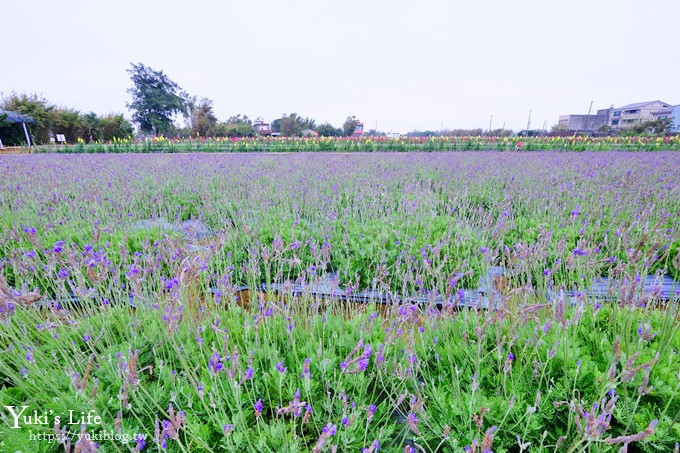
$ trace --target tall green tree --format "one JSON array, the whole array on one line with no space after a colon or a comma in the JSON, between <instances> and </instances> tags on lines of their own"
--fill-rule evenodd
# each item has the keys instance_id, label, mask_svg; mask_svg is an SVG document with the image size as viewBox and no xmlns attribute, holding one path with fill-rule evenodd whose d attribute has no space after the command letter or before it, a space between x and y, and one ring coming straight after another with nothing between
<instances>
[{"instance_id":1,"label":"tall green tree","mask_svg":"<svg viewBox=\"0 0 680 453\"><path fill-rule=\"evenodd\" d=\"M109 141L118 138L116 139L130 138L134 133L134 126L121 114L117 114L111 113L100 118L98 122L99 126L97 132L99 140Z\"/></svg>"},{"instance_id":2,"label":"tall green tree","mask_svg":"<svg viewBox=\"0 0 680 453\"><path fill-rule=\"evenodd\" d=\"M343 131L340 129L333 126L329 123L326 122L319 125L316 130L320 136L330 136L337 137L343 135Z\"/></svg>"},{"instance_id":3,"label":"tall green tree","mask_svg":"<svg viewBox=\"0 0 680 453\"><path fill-rule=\"evenodd\" d=\"M229 118L226 122L218 124L216 128L216 135L224 137L252 137L256 135L256 132L251 120L245 115L238 114Z\"/></svg>"},{"instance_id":4,"label":"tall green tree","mask_svg":"<svg viewBox=\"0 0 680 453\"><path fill-rule=\"evenodd\" d=\"M62 134L65 136L67 143L73 143L84 135L84 121L79 111L73 109L63 108L58 108L53 111L54 119L53 118L52 132L55 134Z\"/></svg>"},{"instance_id":5,"label":"tall green tree","mask_svg":"<svg viewBox=\"0 0 680 453\"><path fill-rule=\"evenodd\" d=\"M316 124L315 120L306 117L304 118L296 113L293 113L289 115L284 114L282 118L275 120L272 124L272 132L279 132L284 136L300 136L302 131L306 129L310 129L312 130L316 129Z\"/></svg>"},{"instance_id":6,"label":"tall green tree","mask_svg":"<svg viewBox=\"0 0 680 453\"><path fill-rule=\"evenodd\" d=\"M137 123L143 132L163 133L173 129L172 117L177 114L188 115L188 95L162 71L155 70L142 64L138 63L128 70L134 86L126 91L132 96L132 101L126 106L133 111L133 121Z\"/></svg>"},{"instance_id":7,"label":"tall green tree","mask_svg":"<svg viewBox=\"0 0 680 453\"><path fill-rule=\"evenodd\" d=\"M357 127L358 121L355 116L349 116L344 123L342 128L345 136L352 136Z\"/></svg>"},{"instance_id":8,"label":"tall green tree","mask_svg":"<svg viewBox=\"0 0 680 453\"><path fill-rule=\"evenodd\" d=\"M217 123L217 118L213 110L213 104L212 100L205 98L198 100L195 96L189 99L188 105L190 121L193 135L197 135L205 137L215 135L215 127Z\"/></svg>"}]
</instances>

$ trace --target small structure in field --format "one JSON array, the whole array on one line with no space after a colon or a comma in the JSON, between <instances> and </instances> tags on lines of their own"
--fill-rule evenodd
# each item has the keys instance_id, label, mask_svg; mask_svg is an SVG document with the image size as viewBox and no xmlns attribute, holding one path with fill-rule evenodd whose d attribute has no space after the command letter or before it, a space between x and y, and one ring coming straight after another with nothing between
<instances>
[{"instance_id":1,"label":"small structure in field","mask_svg":"<svg viewBox=\"0 0 680 453\"><path fill-rule=\"evenodd\" d=\"M30 147L32 146L29 133L27 129L26 124L35 124L36 122L32 117L14 112L5 110L0 110L0 125L4 122L14 123L18 123L22 124L23 130L25 135L27 146Z\"/></svg>"}]
</instances>

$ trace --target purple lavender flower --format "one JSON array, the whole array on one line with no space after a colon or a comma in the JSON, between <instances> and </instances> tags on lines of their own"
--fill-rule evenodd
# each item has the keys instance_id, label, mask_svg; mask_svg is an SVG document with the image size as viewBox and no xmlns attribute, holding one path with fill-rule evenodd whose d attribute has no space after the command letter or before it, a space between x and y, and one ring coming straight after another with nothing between
<instances>
[{"instance_id":1,"label":"purple lavender flower","mask_svg":"<svg viewBox=\"0 0 680 453\"><path fill-rule=\"evenodd\" d=\"M373 418L377 410L377 408L375 404L371 404L368 409L367 415L367 419L369 422L372 421Z\"/></svg>"},{"instance_id":2,"label":"purple lavender flower","mask_svg":"<svg viewBox=\"0 0 680 453\"><path fill-rule=\"evenodd\" d=\"M323 433L327 433L330 436L335 436L336 432L337 434L337 429L336 425L333 425L329 423L329 424L326 425L322 430Z\"/></svg>"},{"instance_id":3,"label":"purple lavender flower","mask_svg":"<svg viewBox=\"0 0 680 453\"><path fill-rule=\"evenodd\" d=\"M56 253L61 253L63 249L63 245L65 245L66 244L62 241L56 241L53 247L53 252Z\"/></svg>"},{"instance_id":4,"label":"purple lavender flower","mask_svg":"<svg viewBox=\"0 0 680 453\"><path fill-rule=\"evenodd\" d=\"M135 437L136 447L136 451L140 451L144 449L146 445L145 439L143 435L139 434Z\"/></svg>"},{"instance_id":5,"label":"purple lavender flower","mask_svg":"<svg viewBox=\"0 0 680 453\"><path fill-rule=\"evenodd\" d=\"M300 376L304 379L310 379L312 376L310 369L311 358L306 358L303 363L303 370Z\"/></svg>"},{"instance_id":6,"label":"purple lavender flower","mask_svg":"<svg viewBox=\"0 0 680 453\"><path fill-rule=\"evenodd\" d=\"M210 358L208 367L212 374L216 374L220 372L223 368L223 365L219 352L215 351L213 355Z\"/></svg>"},{"instance_id":7,"label":"purple lavender flower","mask_svg":"<svg viewBox=\"0 0 680 453\"><path fill-rule=\"evenodd\" d=\"M168 290L170 290L179 285L179 281L177 279L173 278L165 281L165 288Z\"/></svg>"},{"instance_id":8,"label":"purple lavender flower","mask_svg":"<svg viewBox=\"0 0 680 453\"><path fill-rule=\"evenodd\" d=\"M284 362L282 361L280 362L278 362L276 366L276 370L279 371L280 374L284 374L287 370L288 369L284 366Z\"/></svg>"},{"instance_id":9,"label":"purple lavender flower","mask_svg":"<svg viewBox=\"0 0 680 453\"><path fill-rule=\"evenodd\" d=\"M407 417L407 423L410 425L416 425L421 421L417 418L417 414L413 413L409 413Z\"/></svg>"}]
</instances>

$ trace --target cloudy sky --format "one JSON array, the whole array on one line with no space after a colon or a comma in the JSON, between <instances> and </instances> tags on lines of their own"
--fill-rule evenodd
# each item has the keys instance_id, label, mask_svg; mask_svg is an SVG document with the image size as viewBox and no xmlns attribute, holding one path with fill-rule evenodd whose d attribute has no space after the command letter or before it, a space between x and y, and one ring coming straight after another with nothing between
<instances>
[{"instance_id":1,"label":"cloudy sky","mask_svg":"<svg viewBox=\"0 0 680 453\"><path fill-rule=\"evenodd\" d=\"M587 113L591 100L594 110L653 99L680 105L680 0L575 0L567 1L453 0L343 0L262 0L258 1L156 0L2 0L1 13L3 36L0 92L39 93L54 104L100 113L127 112L130 62L138 62L163 71L190 94L213 99L216 115L223 120L236 113L270 120L292 112L339 126L348 115L356 115L369 128L398 132L481 127L486 129L493 114L493 128L525 129L530 109L532 129L555 124L560 114Z\"/></svg>"}]
</instances>

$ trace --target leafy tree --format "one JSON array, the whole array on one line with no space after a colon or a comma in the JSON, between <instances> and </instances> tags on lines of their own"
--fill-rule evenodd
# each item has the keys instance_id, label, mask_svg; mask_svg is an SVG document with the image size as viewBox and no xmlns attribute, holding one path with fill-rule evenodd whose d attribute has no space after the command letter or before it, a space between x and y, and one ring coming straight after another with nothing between
<instances>
[{"instance_id":1,"label":"leafy tree","mask_svg":"<svg viewBox=\"0 0 680 453\"><path fill-rule=\"evenodd\" d=\"M11 111L30 116L36 121L36 124L30 126L33 137L31 140L37 144L42 144L49 143L50 133L54 120L54 111L56 107L48 102L45 98L36 94L29 95L25 94L17 94L13 92L7 97L3 97L0 103L0 109Z\"/></svg>"},{"instance_id":2,"label":"leafy tree","mask_svg":"<svg viewBox=\"0 0 680 453\"><path fill-rule=\"evenodd\" d=\"M78 138L82 138L84 131L84 121L79 111L65 108L58 108L53 111L53 123L52 132L55 134L62 134L65 136L67 143L74 143Z\"/></svg>"},{"instance_id":3,"label":"leafy tree","mask_svg":"<svg viewBox=\"0 0 680 453\"><path fill-rule=\"evenodd\" d=\"M245 115L237 114L237 115L229 117L226 122L228 124L241 124L241 123L245 124L252 125L252 121L249 119L247 115Z\"/></svg>"},{"instance_id":4,"label":"leafy tree","mask_svg":"<svg viewBox=\"0 0 680 453\"><path fill-rule=\"evenodd\" d=\"M306 129L316 130L316 121L310 118L303 118L296 113L293 113L289 115L284 114L282 117L272 122L272 132L278 132L285 136L300 136L302 131Z\"/></svg>"},{"instance_id":5,"label":"leafy tree","mask_svg":"<svg viewBox=\"0 0 680 453\"><path fill-rule=\"evenodd\" d=\"M303 118L294 114L295 115L296 115L296 120L300 126L302 131L303 130L308 129L315 130L316 128L316 124L315 120L305 117L303 120Z\"/></svg>"},{"instance_id":6,"label":"leafy tree","mask_svg":"<svg viewBox=\"0 0 680 453\"><path fill-rule=\"evenodd\" d=\"M281 118L280 127L280 131L282 135L287 136L299 136L302 130L303 130L299 123L296 120L295 114L289 116L285 116Z\"/></svg>"},{"instance_id":7,"label":"leafy tree","mask_svg":"<svg viewBox=\"0 0 680 453\"><path fill-rule=\"evenodd\" d=\"M214 113L213 108L213 103L210 99L204 98L198 100L195 96L188 101L189 114L192 132L192 135L207 136L215 135L215 127L217 123L217 118Z\"/></svg>"},{"instance_id":8,"label":"leafy tree","mask_svg":"<svg viewBox=\"0 0 680 453\"><path fill-rule=\"evenodd\" d=\"M343 135L343 131L341 129L337 128L326 122L318 126L316 130L320 136L329 136L338 137Z\"/></svg>"},{"instance_id":9,"label":"leafy tree","mask_svg":"<svg viewBox=\"0 0 680 453\"><path fill-rule=\"evenodd\" d=\"M509 137L513 135L513 131L511 129L507 129L499 128L499 129L492 130L490 135L493 137Z\"/></svg>"},{"instance_id":10,"label":"leafy tree","mask_svg":"<svg viewBox=\"0 0 680 453\"><path fill-rule=\"evenodd\" d=\"M464 136L475 136L482 135L483 131L480 127L475 129L457 129L449 130L446 135L449 136L459 137ZM511 132L513 131L508 131Z\"/></svg>"},{"instance_id":11,"label":"leafy tree","mask_svg":"<svg viewBox=\"0 0 680 453\"><path fill-rule=\"evenodd\" d=\"M375 129L369 129L365 134L365 136L370 137L386 137L387 135L385 132L379 131Z\"/></svg>"},{"instance_id":12,"label":"leafy tree","mask_svg":"<svg viewBox=\"0 0 680 453\"><path fill-rule=\"evenodd\" d=\"M110 141L114 139L121 139L131 137L134 133L134 128L131 122L130 122L121 114L110 114L99 119L99 127L97 133L100 140Z\"/></svg>"},{"instance_id":13,"label":"leafy tree","mask_svg":"<svg viewBox=\"0 0 680 453\"><path fill-rule=\"evenodd\" d=\"M669 118L662 118L664 119L648 120L636 125L626 130L627 133L629 131L635 134L660 134L664 135L670 133L671 119Z\"/></svg>"},{"instance_id":14,"label":"leafy tree","mask_svg":"<svg viewBox=\"0 0 680 453\"><path fill-rule=\"evenodd\" d=\"M356 116L349 116L345 121L342 128L345 136L352 136L357 127L358 121L355 117Z\"/></svg>"},{"instance_id":15,"label":"leafy tree","mask_svg":"<svg viewBox=\"0 0 680 453\"><path fill-rule=\"evenodd\" d=\"M100 120L96 113L90 112L82 116L84 131L87 137L83 137L88 141L95 141L100 140L99 134L100 124Z\"/></svg>"},{"instance_id":16,"label":"leafy tree","mask_svg":"<svg viewBox=\"0 0 680 453\"><path fill-rule=\"evenodd\" d=\"M59 134L64 134L68 143L73 143L80 139L87 141L100 140L111 140L115 138L126 138L134 134L133 125L121 114L112 114L99 118L93 111L83 115L78 110L64 107L56 107L41 96L24 94L18 95L14 93L0 102L0 109L8 110L31 116L36 120L36 124L29 125L33 136L32 140L37 144L45 144L50 143L50 137ZM11 126L0 124L2 136L6 143L25 143L24 133L20 124ZM7 140L7 133L11 133L13 138Z\"/></svg>"},{"instance_id":17,"label":"leafy tree","mask_svg":"<svg viewBox=\"0 0 680 453\"><path fill-rule=\"evenodd\" d=\"M132 69L128 69L134 86L126 91L132 96L132 102L127 104L127 107L134 111L133 118L143 132L152 132L157 135L173 130L172 116L178 114L188 115L188 96L175 82L171 81L163 71L157 71L138 62L138 65L132 64Z\"/></svg>"},{"instance_id":18,"label":"leafy tree","mask_svg":"<svg viewBox=\"0 0 680 453\"><path fill-rule=\"evenodd\" d=\"M440 131L436 131L428 130L425 131L416 130L409 132L405 135L408 137L435 137L440 135Z\"/></svg>"},{"instance_id":19,"label":"leafy tree","mask_svg":"<svg viewBox=\"0 0 680 453\"><path fill-rule=\"evenodd\" d=\"M218 124L216 128L216 135L223 137L252 137L256 135L256 132L251 120L245 115L238 114L229 118L226 122Z\"/></svg>"},{"instance_id":20,"label":"leafy tree","mask_svg":"<svg viewBox=\"0 0 680 453\"><path fill-rule=\"evenodd\" d=\"M2 141L3 145L22 145L26 144L25 136L21 124L12 122L7 119L8 114L0 113L0 141Z\"/></svg>"},{"instance_id":21,"label":"leafy tree","mask_svg":"<svg viewBox=\"0 0 680 453\"><path fill-rule=\"evenodd\" d=\"M281 129L281 119L279 118L280 119L276 119L271 123L271 127L272 133L280 133Z\"/></svg>"}]
</instances>

